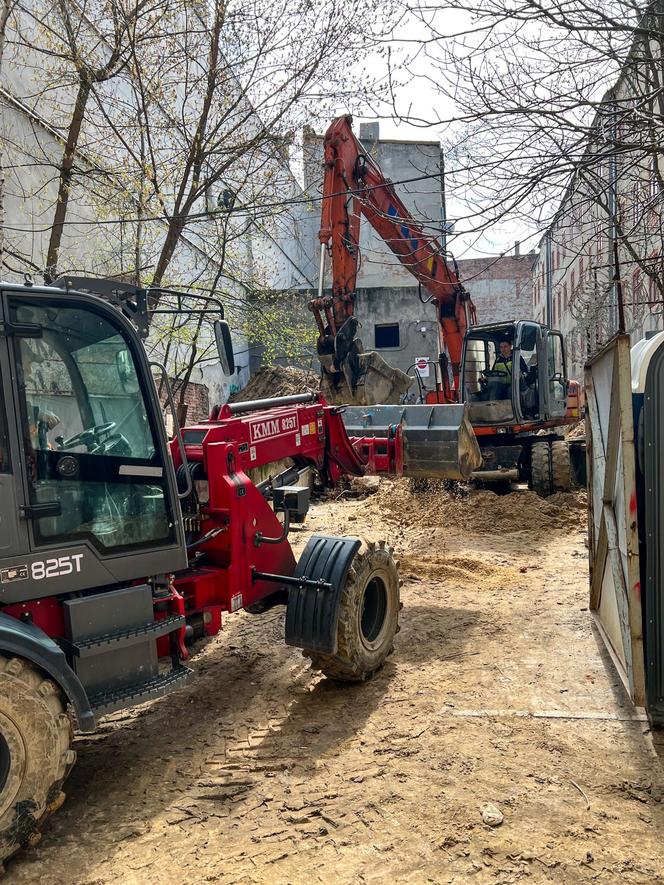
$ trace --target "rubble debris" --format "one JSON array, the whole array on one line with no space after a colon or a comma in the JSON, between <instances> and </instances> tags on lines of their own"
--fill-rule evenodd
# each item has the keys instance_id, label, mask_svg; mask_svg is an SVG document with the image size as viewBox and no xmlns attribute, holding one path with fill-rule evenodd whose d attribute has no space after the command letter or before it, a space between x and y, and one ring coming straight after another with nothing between
<instances>
[{"instance_id":1,"label":"rubble debris","mask_svg":"<svg viewBox=\"0 0 664 885\"><path fill-rule=\"evenodd\" d=\"M490 803L485 803L480 808L482 819L485 824L492 827L500 826L504 822L504 817L501 811L494 805Z\"/></svg>"},{"instance_id":2,"label":"rubble debris","mask_svg":"<svg viewBox=\"0 0 664 885\"><path fill-rule=\"evenodd\" d=\"M424 526L439 525L453 526L455 533L462 531L472 534L490 532L500 525L500 534L528 531L535 533L553 528L575 527L583 522L587 506L586 491L560 492L542 500L535 492L525 489L516 490L508 495L500 495L488 490L471 489L467 498L439 489L412 492L409 479L393 479L382 478L378 494L373 497L371 507L377 509L387 521Z\"/></svg>"},{"instance_id":3,"label":"rubble debris","mask_svg":"<svg viewBox=\"0 0 664 885\"><path fill-rule=\"evenodd\" d=\"M262 365L242 390L232 394L229 398L229 402L240 402L265 398L297 394L318 389L318 378L317 373L289 366L271 365Z\"/></svg>"}]
</instances>

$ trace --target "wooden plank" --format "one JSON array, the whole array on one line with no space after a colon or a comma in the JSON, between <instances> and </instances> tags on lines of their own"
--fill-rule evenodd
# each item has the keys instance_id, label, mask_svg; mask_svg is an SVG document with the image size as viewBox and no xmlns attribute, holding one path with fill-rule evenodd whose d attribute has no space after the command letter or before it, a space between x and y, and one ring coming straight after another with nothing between
<instances>
[{"instance_id":1,"label":"wooden plank","mask_svg":"<svg viewBox=\"0 0 664 885\"><path fill-rule=\"evenodd\" d=\"M600 619L594 614L594 623L610 656L618 674L628 694L632 697L632 691L629 677L624 667L622 662L616 653Z\"/></svg>"},{"instance_id":2,"label":"wooden plank","mask_svg":"<svg viewBox=\"0 0 664 885\"><path fill-rule=\"evenodd\" d=\"M615 497L616 473L621 436L621 417L623 409L623 402L620 397L619 372L619 361L615 353L614 357L611 386L611 391L617 393L617 396L612 396L609 408L609 419L606 437L604 441L604 477L602 499L604 503L613 502Z\"/></svg>"},{"instance_id":3,"label":"wooden plank","mask_svg":"<svg viewBox=\"0 0 664 885\"><path fill-rule=\"evenodd\" d=\"M636 475L631 380L631 366L630 343L628 336L620 336L617 342L618 376L618 394L621 405L622 471L624 511L621 515L623 522L621 528L624 534L626 545L626 571L625 575L631 637L633 700L638 705L645 705L645 667L639 557L637 500L636 495Z\"/></svg>"},{"instance_id":4,"label":"wooden plank","mask_svg":"<svg viewBox=\"0 0 664 885\"><path fill-rule=\"evenodd\" d=\"M590 607L594 613L600 634L634 702L639 705L645 704L645 671L639 574L639 558L636 501L636 483L629 336L617 335L586 367L588 461L589 465L589 509ZM624 656L624 665L613 646L599 613L603 592L608 593L608 586L612 586L618 619L614 631L614 641L618 643L618 627ZM602 394L602 402L598 398L598 384Z\"/></svg>"},{"instance_id":5,"label":"wooden plank","mask_svg":"<svg viewBox=\"0 0 664 885\"><path fill-rule=\"evenodd\" d=\"M608 544L605 521L602 516L600 523L596 547L592 552L591 558L593 562L592 575L590 590L590 601L589 606L591 611L595 611L599 609L601 598L601 590L608 550Z\"/></svg>"},{"instance_id":6,"label":"wooden plank","mask_svg":"<svg viewBox=\"0 0 664 885\"><path fill-rule=\"evenodd\" d=\"M604 508L604 516L603 523L606 527L608 562L610 566L615 597L619 620L622 643L627 673L630 696L633 696L633 662L632 633L630 621L630 611L626 584L619 547L615 512L611 504L607 504Z\"/></svg>"}]
</instances>

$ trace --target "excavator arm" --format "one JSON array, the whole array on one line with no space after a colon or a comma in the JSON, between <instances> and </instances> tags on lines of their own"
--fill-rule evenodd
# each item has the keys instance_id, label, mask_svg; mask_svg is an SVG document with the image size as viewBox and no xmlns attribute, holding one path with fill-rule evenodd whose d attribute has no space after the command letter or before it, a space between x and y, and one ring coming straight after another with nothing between
<instances>
[{"instance_id":1,"label":"excavator arm","mask_svg":"<svg viewBox=\"0 0 664 885\"><path fill-rule=\"evenodd\" d=\"M364 404L397 402L411 382L407 375L388 366L377 353L364 353L356 334L358 322L354 314L357 275L360 264L359 234L361 213L416 279L436 307L439 331L441 369L440 402L458 402L459 377L464 335L469 325L475 321L475 310L469 295L460 284L457 273L448 265L439 242L414 219L376 163L367 153L352 131L352 116L346 115L335 120L326 132L324 143L324 177L322 211L320 232L321 260L318 297L309 304L318 327L318 353L323 369L323 390L332 401ZM323 296L324 260L326 253L331 256L332 276L332 294Z\"/></svg>"}]
</instances>

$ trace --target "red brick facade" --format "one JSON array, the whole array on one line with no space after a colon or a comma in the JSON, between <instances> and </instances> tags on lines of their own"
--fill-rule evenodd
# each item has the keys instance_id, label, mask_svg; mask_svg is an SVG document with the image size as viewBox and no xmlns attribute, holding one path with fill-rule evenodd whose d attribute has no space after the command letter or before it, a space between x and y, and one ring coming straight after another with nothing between
<instances>
[{"instance_id":1,"label":"red brick facade","mask_svg":"<svg viewBox=\"0 0 664 885\"><path fill-rule=\"evenodd\" d=\"M521 256L509 256L475 259L462 259L458 261L460 275L463 283L470 293L477 309L479 324L524 319L534 319L532 269L537 254L532 253Z\"/></svg>"},{"instance_id":2,"label":"red brick facade","mask_svg":"<svg viewBox=\"0 0 664 885\"><path fill-rule=\"evenodd\" d=\"M209 395L209 390L204 384L191 382L187 386L185 391L184 402L187 408L186 423L194 423L207 418L210 412ZM178 381L171 379L171 385L176 406L177 407L180 400L180 389ZM161 399L162 406L165 406L166 400L166 394L162 390Z\"/></svg>"}]
</instances>

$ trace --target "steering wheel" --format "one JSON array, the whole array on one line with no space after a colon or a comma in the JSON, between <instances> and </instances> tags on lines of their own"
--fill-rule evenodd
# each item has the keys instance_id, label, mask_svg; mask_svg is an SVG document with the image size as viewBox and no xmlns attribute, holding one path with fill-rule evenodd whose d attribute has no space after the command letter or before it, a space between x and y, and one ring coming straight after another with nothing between
<instances>
[{"instance_id":1,"label":"steering wheel","mask_svg":"<svg viewBox=\"0 0 664 885\"><path fill-rule=\"evenodd\" d=\"M487 378L496 377L503 377L505 373L500 371L492 370L483 370L482 375Z\"/></svg>"},{"instance_id":2,"label":"steering wheel","mask_svg":"<svg viewBox=\"0 0 664 885\"><path fill-rule=\"evenodd\" d=\"M89 451L94 451L90 445L95 444L97 449L103 442L98 438L105 433L109 432L115 428L116 422L111 421L86 429L63 441L59 447L62 451L80 444L87 446Z\"/></svg>"}]
</instances>

